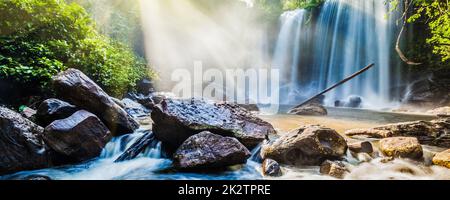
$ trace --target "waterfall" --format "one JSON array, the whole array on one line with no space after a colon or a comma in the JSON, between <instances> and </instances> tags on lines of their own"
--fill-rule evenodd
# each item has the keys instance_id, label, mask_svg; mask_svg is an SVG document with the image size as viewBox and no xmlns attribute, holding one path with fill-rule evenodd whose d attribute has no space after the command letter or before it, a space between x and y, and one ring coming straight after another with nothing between
<instances>
[{"instance_id":1,"label":"waterfall","mask_svg":"<svg viewBox=\"0 0 450 200\"><path fill-rule=\"evenodd\" d=\"M275 49L275 53L272 65L278 67L283 66L281 73L283 77L284 82L280 83L285 86L284 87L281 92L281 96L288 97L288 101L291 101L290 97L292 97L296 95L298 91L297 77L298 71L298 65L300 49L300 45L299 45L302 33L302 27L306 10L298 10L285 12L281 17L282 24L277 43Z\"/></svg>"},{"instance_id":2,"label":"waterfall","mask_svg":"<svg viewBox=\"0 0 450 200\"><path fill-rule=\"evenodd\" d=\"M324 102L328 105L334 105L335 100L344 100L352 96L362 97L365 107L387 108L395 97L391 90L399 80L392 81L396 74L399 63L393 52L395 43L396 29L395 21L399 18L389 13L389 7L384 0L327 0L321 7L317 9L317 13L304 10L297 10L284 13L281 17L281 29L274 53L273 66L281 68L284 73L284 81L283 86L280 90L281 96L286 97L284 104L294 104L336 83L370 63L375 63L376 67L327 94Z\"/></svg>"}]
</instances>

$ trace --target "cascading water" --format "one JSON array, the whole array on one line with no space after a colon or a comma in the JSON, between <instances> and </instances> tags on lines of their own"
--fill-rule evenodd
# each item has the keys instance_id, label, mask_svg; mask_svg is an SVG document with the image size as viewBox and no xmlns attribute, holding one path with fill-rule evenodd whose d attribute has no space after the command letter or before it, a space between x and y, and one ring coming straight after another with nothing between
<instances>
[{"instance_id":1,"label":"cascading water","mask_svg":"<svg viewBox=\"0 0 450 200\"><path fill-rule=\"evenodd\" d=\"M289 11L283 14L281 17L282 24L277 43L275 48L275 52L274 59L272 65L275 66L284 66L281 72L285 78L282 84L288 87L282 88L282 97L287 97L288 101L294 100L290 98L295 95L298 90L298 66L297 64L299 60L300 46L301 41L300 41L302 33L302 25L304 24L305 10L296 10L294 11Z\"/></svg>"},{"instance_id":2,"label":"cascading water","mask_svg":"<svg viewBox=\"0 0 450 200\"><path fill-rule=\"evenodd\" d=\"M388 105L395 97L390 90L398 83L391 81L396 77L394 72L399 66L393 51L396 31L395 14L389 13L389 9L384 0L328 0L318 9L318 13L312 13L301 9L284 13L281 17L281 28L273 59L273 66L283 69L286 82L281 90L281 96L288 97L283 104L294 104L336 83L370 63L375 63L376 67L327 94L325 103L332 106L336 100L343 100L353 95L361 96L364 100L365 106L381 108Z\"/></svg>"}]
</instances>

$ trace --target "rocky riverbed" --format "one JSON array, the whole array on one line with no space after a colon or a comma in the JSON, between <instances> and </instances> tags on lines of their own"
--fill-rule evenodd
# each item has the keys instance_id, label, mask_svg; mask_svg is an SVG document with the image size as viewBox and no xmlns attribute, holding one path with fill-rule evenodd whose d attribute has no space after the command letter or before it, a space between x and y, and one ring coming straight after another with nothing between
<instances>
[{"instance_id":1,"label":"rocky riverbed","mask_svg":"<svg viewBox=\"0 0 450 200\"><path fill-rule=\"evenodd\" d=\"M78 70L70 69L55 77L53 83L57 94L54 98L43 101L36 111L26 115L17 113L5 107L0 108L0 144L0 179L450 179L449 152L450 118L384 113L355 109L328 109L326 116L274 115L256 114L239 105L225 102L216 102L199 99L178 99L162 93L144 94L131 94L123 100L114 99L105 93L99 86Z\"/></svg>"}]
</instances>

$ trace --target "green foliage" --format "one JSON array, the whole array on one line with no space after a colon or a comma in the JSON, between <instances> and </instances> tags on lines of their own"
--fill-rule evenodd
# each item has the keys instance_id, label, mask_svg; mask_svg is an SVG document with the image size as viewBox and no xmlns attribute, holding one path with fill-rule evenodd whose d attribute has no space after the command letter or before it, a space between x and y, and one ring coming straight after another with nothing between
<instances>
[{"instance_id":1,"label":"green foliage","mask_svg":"<svg viewBox=\"0 0 450 200\"><path fill-rule=\"evenodd\" d=\"M0 78L7 78L25 84L37 84L45 88L53 75L67 68L77 68L84 72L112 95L119 96L135 85L136 81L144 77L148 77L152 75L143 59L137 57L129 47L115 41L99 33L96 29L95 24L83 7L74 3L68 4L61 0L1 0L0 5L0 59Z\"/></svg>"},{"instance_id":2,"label":"green foliage","mask_svg":"<svg viewBox=\"0 0 450 200\"><path fill-rule=\"evenodd\" d=\"M317 7L321 5L324 1L325 0L255 0L255 5L263 9L266 13L279 16L282 12L287 10L304 9L309 9Z\"/></svg>"},{"instance_id":3,"label":"green foliage","mask_svg":"<svg viewBox=\"0 0 450 200\"><path fill-rule=\"evenodd\" d=\"M415 14L410 17L408 21L412 22L416 21L419 17L424 17L428 19L428 25L431 33L431 37L427 39L427 43L433 45L433 52L442 56L442 61L446 61L450 59L450 6L449 1L432 1L418 0L415 3L418 8Z\"/></svg>"},{"instance_id":4,"label":"green foliage","mask_svg":"<svg viewBox=\"0 0 450 200\"><path fill-rule=\"evenodd\" d=\"M97 31L133 48L135 52L144 57L143 33L142 30L140 5L139 0L68 0L66 1L76 3L84 7L96 24Z\"/></svg>"},{"instance_id":5,"label":"green foliage","mask_svg":"<svg viewBox=\"0 0 450 200\"><path fill-rule=\"evenodd\" d=\"M323 0L283 0L283 9L286 10L291 10L300 8L304 9L308 9L316 7L320 5L325 1Z\"/></svg>"},{"instance_id":6,"label":"green foliage","mask_svg":"<svg viewBox=\"0 0 450 200\"><path fill-rule=\"evenodd\" d=\"M408 18L408 22L420 25L424 24L428 32L426 40L426 44L430 45L433 53L440 56L441 65L450 62L450 5L449 1L423 0L411 0L413 10L411 15ZM394 9L399 8L400 3L405 3L405 0L388 0L388 1ZM430 58L431 56L427 56Z\"/></svg>"},{"instance_id":7,"label":"green foliage","mask_svg":"<svg viewBox=\"0 0 450 200\"><path fill-rule=\"evenodd\" d=\"M279 17L283 11L283 7L281 1L282 0L255 0L255 6L259 9L265 14L266 18L266 20L272 21L273 20L278 20Z\"/></svg>"}]
</instances>

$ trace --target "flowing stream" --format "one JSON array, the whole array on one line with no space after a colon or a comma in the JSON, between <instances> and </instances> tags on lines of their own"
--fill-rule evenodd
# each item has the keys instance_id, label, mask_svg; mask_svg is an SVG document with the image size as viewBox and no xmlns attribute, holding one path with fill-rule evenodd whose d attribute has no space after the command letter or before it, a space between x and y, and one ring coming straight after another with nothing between
<instances>
[{"instance_id":1,"label":"flowing stream","mask_svg":"<svg viewBox=\"0 0 450 200\"><path fill-rule=\"evenodd\" d=\"M226 172L192 173L178 171L172 168L172 161L162 154L160 142L156 141L135 159L118 163L113 162L119 156L140 137L148 127L144 126L133 134L117 137L108 143L99 157L95 159L81 164L31 171L26 171L0 177L0 179L19 179L33 175L47 176L53 179L70 180L181 180L234 180L257 179L272 179L272 178L262 176L258 147L252 151L252 155L245 165L230 167ZM450 169L430 165L430 160L434 152L438 152L444 150L436 147L424 146L425 162L421 163L409 160L399 159L384 164L380 157L361 164L367 157L354 157L348 153L346 159L351 165L351 172L344 179L450 179ZM330 115L326 117L310 117L290 115L261 115L262 118L272 123L277 130L281 134L305 124L322 124L334 129L341 133L351 128L365 128L382 124L394 118L398 121L423 120L428 120L433 117L388 113L355 109L330 109ZM317 166L296 166L283 166L284 176L273 179L308 179L333 179L332 177L321 175ZM356 120L356 116L365 116L367 117Z\"/></svg>"}]
</instances>

